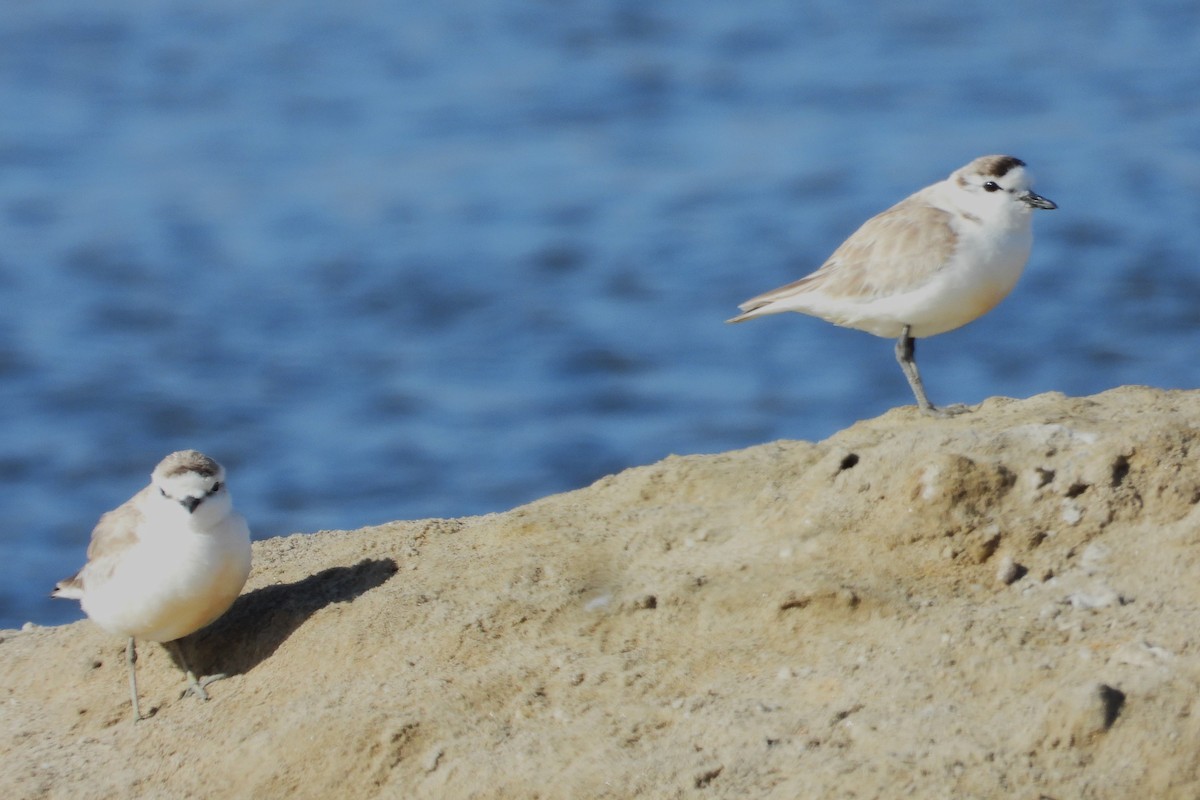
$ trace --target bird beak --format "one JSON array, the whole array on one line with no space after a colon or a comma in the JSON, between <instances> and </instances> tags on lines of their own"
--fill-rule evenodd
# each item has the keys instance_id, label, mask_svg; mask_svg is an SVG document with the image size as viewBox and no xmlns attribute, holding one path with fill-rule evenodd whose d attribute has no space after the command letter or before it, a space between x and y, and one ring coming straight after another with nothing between
<instances>
[{"instance_id":1,"label":"bird beak","mask_svg":"<svg viewBox=\"0 0 1200 800\"><path fill-rule=\"evenodd\" d=\"M1018 198L1033 208L1050 210L1058 208L1056 204L1050 200L1030 191Z\"/></svg>"},{"instance_id":2,"label":"bird beak","mask_svg":"<svg viewBox=\"0 0 1200 800\"><path fill-rule=\"evenodd\" d=\"M202 497L186 497L179 501L187 510L189 514L194 513L195 509L200 505L204 498Z\"/></svg>"}]
</instances>

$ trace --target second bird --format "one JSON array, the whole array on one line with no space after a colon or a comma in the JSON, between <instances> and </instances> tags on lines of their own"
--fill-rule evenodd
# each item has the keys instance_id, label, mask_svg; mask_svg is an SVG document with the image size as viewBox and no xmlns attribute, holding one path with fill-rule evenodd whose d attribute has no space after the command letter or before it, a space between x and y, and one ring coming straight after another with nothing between
<instances>
[{"instance_id":1,"label":"second bird","mask_svg":"<svg viewBox=\"0 0 1200 800\"><path fill-rule=\"evenodd\" d=\"M103 515L92 534L87 563L74 577L59 582L51 596L79 600L85 613L104 630L126 637L131 702L135 721L141 719L136 678L136 639L163 642L186 673L191 694L207 701L205 685L221 675L198 680L189 666L179 640L217 620L232 605L245 584L251 565L251 542L246 522L233 508L222 465L201 453L188 449L167 455L154 469L150 484L116 509Z\"/></svg>"},{"instance_id":2,"label":"second bird","mask_svg":"<svg viewBox=\"0 0 1200 800\"><path fill-rule=\"evenodd\" d=\"M992 154L975 159L943 180L923 189L867 221L841 245L819 269L804 278L751 299L738 306L744 312L728 321L736 322L787 311L795 311L884 337L896 338L895 354L923 413L942 416L962 409L939 409L928 401L914 358L914 340L955 329L985 314L1011 292L1027 262L1032 245L1031 214L1036 209L1056 209L1056 204L1032 191L1032 180L1020 158Z\"/></svg>"}]
</instances>

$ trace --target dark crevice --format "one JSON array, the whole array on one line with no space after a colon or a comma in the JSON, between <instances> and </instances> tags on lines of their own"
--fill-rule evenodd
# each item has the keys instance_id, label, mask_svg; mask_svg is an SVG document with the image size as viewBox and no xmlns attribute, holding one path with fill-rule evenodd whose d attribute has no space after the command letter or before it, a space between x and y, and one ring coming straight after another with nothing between
<instances>
[{"instance_id":1,"label":"dark crevice","mask_svg":"<svg viewBox=\"0 0 1200 800\"><path fill-rule=\"evenodd\" d=\"M1123 482L1130 470L1130 465L1127 457L1122 455L1117 457L1113 463L1112 468L1112 487L1119 487Z\"/></svg>"},{"instance_id":2,"label":"dark crevice","mask_svg":"<svg viewBox=\"0 0 1200 800\"><path fill-rule=\"evenodd\" d=\"M1115 722L1124 704L1126 698L1124 693L1119 690L1107 685L1101 685L1099 688L1100 699L1104 707L1104 725L1105 729L1110 728Z\"/></svg>"}]
</instances>

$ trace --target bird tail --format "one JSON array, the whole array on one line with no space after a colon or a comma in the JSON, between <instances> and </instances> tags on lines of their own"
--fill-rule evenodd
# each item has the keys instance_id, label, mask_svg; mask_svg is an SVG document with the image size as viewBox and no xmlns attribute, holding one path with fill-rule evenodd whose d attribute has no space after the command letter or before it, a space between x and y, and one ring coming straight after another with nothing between
<instances>
[{"instance_id":1,"label":"bird tail","mask_svg":"<svg viewBox=\"0 0 1200 800\"><path fill-rule=\"evenodd\" d=\"M727 323L740 323L756 317L761 316L769 312L764 309L771 303L750 301L739 306L743 313L726 320Z\"/></svg>"},{"instance_id":2,"label":"bird tail","mask_svg":"<svg viewBox=\"0 0 1200 800\"><path fill-rule=\"evenodd\" d=\"M51 598L72 599L82 599L83 593L83 587L78 575L59 581L50 595Z\"/></svg>"}]
</instances>

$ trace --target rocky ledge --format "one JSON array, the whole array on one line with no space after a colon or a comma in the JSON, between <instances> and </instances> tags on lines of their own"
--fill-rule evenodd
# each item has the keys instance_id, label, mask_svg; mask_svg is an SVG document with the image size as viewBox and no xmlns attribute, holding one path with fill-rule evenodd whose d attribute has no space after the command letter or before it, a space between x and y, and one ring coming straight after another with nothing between
<instances>
[{"instance_id":1,"label":"rocky ledge","mask_svg":"<svg viewBox=\"0 0 1200 800\"><path fill-rule=\"evenodd\" d=\"M196 667L231 676L210 686L211 702L181 696L182 678L162 647L143 644L139 672L146 722L131 722L122 644L87 623L3 632L0 644L0 789L13 798L205 797L404 798L780 797L1200 797L1200 393L1125 387L1088 398L991 399L968 415L936 421L903 407L817 442L776 442L733 453L668 458L502 514L285 537L257 543L251 582L230 613L189 642Z\"/></svg>"}]
</instances>

